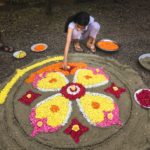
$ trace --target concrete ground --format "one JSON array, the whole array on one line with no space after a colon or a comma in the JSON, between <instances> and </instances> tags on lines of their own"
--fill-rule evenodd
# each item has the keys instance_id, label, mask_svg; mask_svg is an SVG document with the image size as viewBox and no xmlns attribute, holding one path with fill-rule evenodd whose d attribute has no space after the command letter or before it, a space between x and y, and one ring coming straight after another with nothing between
<instances>
[{"instance_id":1,"label":"concrete ground","mask_svg":"<svg viewBox=\"0 0 150 150\"><path fill-rule=\"evenodd\" d=\"M105 0L97 1L95 0L91 2L75 3L71 2L66 4L60 3L62 4L55 3L52 7L52 15L46 15L44 6L33 6L27 7L11 6L4 8L0 8L0 30L1 30L4 42L12 46L17 50L23 50L27 51L28 55L26 59L21 60L17 60L13 58L11 54L4 52L0 52L0 73L1 71L0 81L3 81L6 77L10 75L18 68L30 62L34 59L44 57L48 55L54 55L63 54L63 50L65 42L65 37L63 31L65 21L67 17L77 12L82 10L87 11L94 16L97 21L101 23L101 30L98 39L105 38L109 38L115 40L121 44L121 48L119 52L113 54L107 53L97 50L96 54L102 56L106 56L117 59L121 63L130 65L133 68L139 72L147 86L150 86L149 72L140 66L138 62L138 58L141 54L150 52L149 48L150 46L150 32L149 28L150 24L150 12L149 5L150 3L146 0L141 1L139 0L135 0L131 1L127 0L121 1ZM38 42L46 42L49 46L48 50L45 52L37 54L30 52L31 45ZM86 53L91 53L85 48L84 48ZM74 52L72 47L69 52Z\"/></svg>"},{"instance_id":2,"label":"concrete ground","mask_svg":"<svg viewBox=\"0 0 150 150\"><path fill-rule=\"evenodd\" d=\"M145 0L139 1L141 0L125 0L121 1L107 0L94 0L80 3L74 2L61 3L61 4L55 2L52 7L52 14L46 14L44 5L33 6L10 6L0 7L0 30L2 33L3 41L7 44L14 47L16 51L17 50L25 50L27 53L27 57L21 60L17 60L13 58L12 53L0 52L0 83L6 80L6 78L13 74L17 68L19 68L31 62L35 59L42 58L46 56L62 55L65 42L65 35L63 32L64 28L64 24L67 17L79 11L83 10L89 12L101 25L100 35L98 35L98 39L109 38L116 41L120 43L121 47L119 52L113 53L107 53L97 49L96 55L113 58L119 61L120 63L129 65L130 66L139 73L147 87L150 87L150 72L141 67L138 61L138 57L142 54L150 52L150 15L150 11L149 7L150 5L150 1ZM47 43L49 47L47 51L40 53L35 53L30 51L31 44L42 42ZM91 53L87 48L82 45L86 53ZM72 46L69 52L75 53Z\"/></svg>"}]
</instances>

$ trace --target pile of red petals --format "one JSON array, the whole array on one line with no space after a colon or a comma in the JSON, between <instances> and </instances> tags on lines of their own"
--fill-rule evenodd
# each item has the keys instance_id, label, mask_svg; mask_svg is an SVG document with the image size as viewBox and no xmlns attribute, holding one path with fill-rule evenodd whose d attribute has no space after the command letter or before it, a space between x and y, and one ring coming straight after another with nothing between
<instances>
[{"instance_id":1,"label":"pile of red petals","mask_svg":"<svg viewBox=\"0 0 150 150\"><path fill-rule=\"evenodd\" d=\"M150 107L150 90L144 89L142 90L138 93L136 93L136 97L138 102L139 102L141 106L146 107Z\"/></svg>"}]
</instances>

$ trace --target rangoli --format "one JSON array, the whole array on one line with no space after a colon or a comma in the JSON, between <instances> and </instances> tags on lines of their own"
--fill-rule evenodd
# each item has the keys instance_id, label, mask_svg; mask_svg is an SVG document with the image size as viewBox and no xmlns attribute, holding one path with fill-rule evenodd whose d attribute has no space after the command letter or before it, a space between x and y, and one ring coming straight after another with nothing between
<instances>
[{"instance_id":1,"label":"rangoli","mask_svg":"<svg viewBox=\"0 0 150 150\"><path fill-rule=\"evenodd\" d=\"M51 96L43 100L37 104L33 107L30 115L30 120L33 127L32 137L36 136L39 132L55 132L61 129L62 126L66 125L71 115L72 109L72 101L76 101L80 111L85 119L92 125L98 127L103 127L101 128L108 127L114 125L120 125L122 124L119 117L119 109L117 103L110 97L103 94L97 93L88 92L88 89L92 88L99 87L108 83L109 82L109 78L102 68L98 67L99 68L86 67L81 69L77 69L74 75L73 81L69 81L63 72L56 71L50 71L49 72L50 68L41 73L36 75L32 82L32 86L37 89L37 91L45 92L52 91L58 91L59 93Z\"/></svg>"},{"instance_id":2,"label":"rangoli","mask_svg":"<svg viewBox=\"0 0 150 150\"><path fill-rule=\"evenodd\" d=\"M122 126L122 122L120 118L119 106L118 105L114 98L110 96L105 93L100 93L104 90L100 89L105 85L105 92L112 94L117 98L125 92L125 88L121 88L113 83L110 87L111 82L113 82L105 70L101 66L97 67L92 66L82 62L70 62L68 70L62 70L62 62L56 62L52 64L45 66L41 66L47 63L53 61L62 60L62 57L51 58L51 59L40 62L34 65L30 66L18 71L14 77L4 88L0 94L4 97L1 97L0 102L3 103L7 97L8 93L15 84L15 82L27 72L37 67L39 68L32 72L28 75L24 81L24 84L27 86L32 87L32 90L28 90L23 93L18 99L19 106L26 104L25 107L31 107L29 115L29 120L31 127L32 125L31 137L35 138L41 134L49 134L57 132L62 130L62 127L65 127L64 133L68 134L74 139L75 143L79 143L81 134L83 138L85 132L90 131L88 127L83 125L81 121L78 121L78 116L76 116L76 119L72 119L72 114L74 110L73 104L77 106L78 110L77 110L88 124L88 126L92 126L96 128L109 128L115 125ZM95 88L99 88L99 92L93 92Z\"/></svg>"}]
</instances>

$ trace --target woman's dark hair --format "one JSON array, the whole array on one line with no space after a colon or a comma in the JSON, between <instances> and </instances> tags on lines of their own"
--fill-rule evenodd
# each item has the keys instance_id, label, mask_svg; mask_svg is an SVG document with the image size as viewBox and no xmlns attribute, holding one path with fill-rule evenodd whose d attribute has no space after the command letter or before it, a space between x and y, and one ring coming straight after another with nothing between
<instances>
[{"instance_id":1,"label":"woman's dark hair","mask_svg":"<svg viewBox=\"0 0 150 150\"><path fill-rule=\"evenodd\" d=\"M89 22L90 18L90 15L86 12L78 12L78 13L68 18L65 24L64 32L66 33L68 29L68 26L70 22L74 22L82 26L87 26Z\"/></svg>"}]
</instances>

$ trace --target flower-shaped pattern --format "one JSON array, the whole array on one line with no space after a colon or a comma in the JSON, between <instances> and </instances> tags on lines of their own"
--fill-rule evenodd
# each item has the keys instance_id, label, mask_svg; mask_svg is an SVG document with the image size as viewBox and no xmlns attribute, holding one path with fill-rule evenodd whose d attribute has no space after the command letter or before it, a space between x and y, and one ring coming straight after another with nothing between
<instances>
[{"instance_id":1,"label":"flower-shaped pattern","mask_svg":"<svg viewBox=\"0 0 150 150\"><path fill-rule=\"evenodd\" d=\"M25 95L24 95L19 99L18 100L23 103L27 105L29 105L37 98L41 96L41 94L36 93L30 90L26 92Z\"/></svg>"},{"instance_id":2,"label":"flower-shaped pattern","mask_svg":"<svg viewBox=\"0 0 150 150\"><path fill-rule=\"evenodd\" d=\"M110 87L106 88L104 91L109 93L113 95L117 98L119 99L121 95L122 94L127 90L124 88L119 87L114 83L112 83Z\"/></svg>"},{"instance_id":3,"label":"flower-shaped pattern","mask_svg":"<svg viewBox=\"0 0 150 150\"><path fill-rule=\"evenodd\" d=\"M36 105L32 110L30 115L30 119L31 123L34 128L32 134L34 136L41 132L54 132L56 131L66 124L71 114L72 108L72 100L76 100L80 110L87 121L92 125L99 127L107 127L113 125L121 125L121 122L119 118L119 109L117 105L112 98L103 94L87 92L86 90L89 88L92 88L107 84L110 80L102 68L88 68L84 69L78 69L76 72L72 83L69 83L68 79L60 72L55 72L43 73L39 78L38 74L33 82L34 87L41 91L60 91L60 95L59 93L49 97Z\"/></svg>"},{"instance_id":4,"label":"flower-shaped pattern","mask_svg":"<svg viewBox=\"0 0 150 150\"><path fill-rule=\"evenodd\" d=\"M71 102L60 94L55 94L57 95L54 95L37 104L32 110L32 111L30 115L30 119L31 123L34 128L33 132L32 133L33 138L36 135L41 132L54 132L61 128L61 126L65 125L70 115L72 110L71 107ZM41 122L39 126L39 121Z\"/></svg>"},{"instance_id":5,"label":"flower-shaped pattern","mask_svg":"<svg viewBox=\"0 0 150 150\"><path fill-rule=\"evenodd\" d=\"M80 139L80 136L89 130L89 128L83 125L76 119L72 119L72 121L68 128L65 129L64 133L69 134L73 139L76 143L79 143Z\"/></svg>"},{"instance_id":6,"label":"flower-shaped pattern","mask_svg":"<svg viewBox=\"0 0 150 150\"><path fill-rule=\"evenodd\" d=\"M77 100L79 107L84 116L87 120L90 123L95 126L105 127L107 126L114 125L116 124L121 125L121 122L118 115L119 114L119 110L117 105L114 103L113 99L107 96L102 94L94 93L87 92L86 95L81 98Z\"/></svg>"},{"instance_id":7,"label":"flower-shaped pattern","mask_svg":"<svg viewBox=\"0 0 150 150\"><path fill-rule=\"evenodd\" d=\"M40 75L37 75L35 78L35 79L32 84L33 84L33 86L41 91L57 91L57 90L59 91L62 87L63 86L67 85L65 84L69 82L67 78L65 78L65 77L62 73L56 72L47 72Z\"/></svg>"},{"instance_id":8,"label":"flower-shaped pattern","mask_svg":"<svg viewBox=\"0 0 150 150\"><path fill-rule=\"evenodd\" d=\"M68 84L61 89L61 91L60 91L63 96L71 100L76 100L76 99L81 97L85 94L86 90L85 87L78 83L70 83Z\"/></svg>"}]
</instances>

